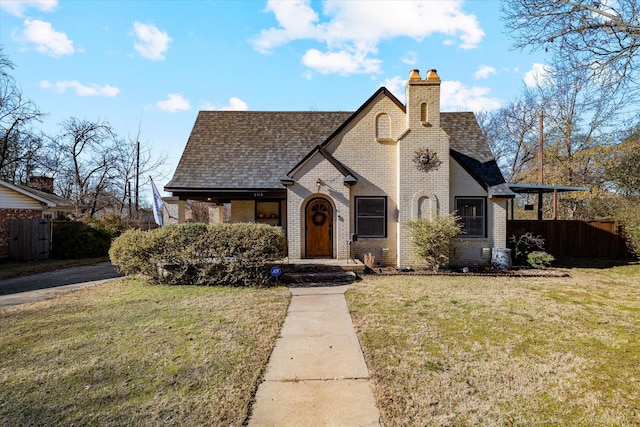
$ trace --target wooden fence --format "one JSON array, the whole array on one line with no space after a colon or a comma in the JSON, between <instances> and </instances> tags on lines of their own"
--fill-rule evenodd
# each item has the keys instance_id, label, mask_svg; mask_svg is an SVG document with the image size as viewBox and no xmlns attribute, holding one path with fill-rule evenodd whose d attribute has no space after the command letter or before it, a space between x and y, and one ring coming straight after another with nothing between
<instances>
[{"instance_id":1,"label":"wooden fence","mask_svg":"<svg viewBox=\"0 0 640 427\"><path fill-rule=\"evenodd\" d=\"M627 256L626 244L619 225L616 221L583 221L561 220L508 220L507 225L507 235L511 236L523 232L531 232L537 236L542 236L545 240L545 250L556 257L593 258L622 259Z\"/></svg>"},{"instance_id":2,"label":"wooden fence","mask_svg":"<svg viewBox=\"0 0 640 427\"><path fill-rule=\"evenodd\" d=\"M51 222L46 219L19 219L13 218L9 220L9 257L19 260L40 260L49 258L51 238Z\"/></svg>"}]
</instances>

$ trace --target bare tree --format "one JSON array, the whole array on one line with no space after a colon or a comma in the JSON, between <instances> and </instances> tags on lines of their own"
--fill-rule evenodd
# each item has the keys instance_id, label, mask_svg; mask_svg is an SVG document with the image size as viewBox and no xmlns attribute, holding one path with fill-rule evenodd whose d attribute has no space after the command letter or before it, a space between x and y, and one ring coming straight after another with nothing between
<instances>
[{"instance_id":1,"label":"bare tree","mask_svg":"<svg viewBox=\"0 0 640 427\"><path fill-rule=\"evenodd\" d=\"M119 196L118 204L118 208L121 214L126 211L130 218L137 218L140 207L140 188L148 185L149 181L148 177L150 173L159 169L162 164L166 161L166 153L154 153L149 143L142 141L142 133L140 125L137 132L134 137L130 137L118 146L117 161L117 167L119 171L118 178L115 186L122 190L118 192Z\"/></svg>"},{"instance_id":2,"label":"bare tree","mask_svg":"<svg viewBox=\"0 0 640 427\"><path fill-rule=\"evenodd\" d=\"M62 123L62 133L54 142L54 148L59 155L57 170L59 174L57 181L57 187L62 195L75 201L77 210L85 209L90 216L114 202L114 192L113 183L118 177L117 159L118 149L121 141L108 122L82 120L72 117Z\"/></svg>"},{"instance_id":3,"label":"bare tree","mask_svg":"<svg viewBox=\"0 0 640 427\"><path fill-rule=\"evenodd\" d=\"M604 175L612 191L625 197L630 198L640 196L640 124L637 124L629 129L621 142L612 147L610 161L606 166Z\"/></svg>"},{"instance_id":4,"label":"bare tree","mask_svg":"<svg viewBox=\"0 0 640 427\"><path fill-rule=\"evenodd\" d=\"M612 88L617 90L637 77L638 58L637 54L640 47L640 5L637 0L508 0L503 3L502 11L504 22L514 40L517 48L543 49L553 54L558 60L571 65L572 70L588 71L591 78L613 78L615 84Z\"/></svg>"},{"instance_id":5,"label":"bare tree","mask_svg":"<svg viewBox=\"0 0 640 427\"><path fill-rule=\"evenodd\" d=\"M600 186L603 162L602 157L605 153L605 148L615 141L617 128L620 124L619 115L625 100L611 96L610 85L591 79L588 71L584 70L575 72L570 75L564 72L562 66L558 65L552 69L549 78L550 84L539 87L545 107L545 142L546 162L553 164L554 168L549 171L549 178L551 182L564 185L586 185L592 187Z\"/></svg>"},{"instance_id":6,"label":"bare tree","mask_svg":"<svg viewBox=\"0 0 640 427\"><path fill-rule=\"evenodd\" d=\"M484 133L499 165L508 182L518 182L529 178L525 173L536 158L538 133L538 117L541 110L541 103L538 94L526 87L522 93L521 97L512 101L507 105L495 111L479 115L479 120Z\"/></svg>"},{"instance_id":7,"label":"bare tree","mask_svg":"<svg viewBox=\"0 0 640 427\"><path fill-rule=\"evenodd\" d=\"M44 115L33 102L25 98L10 72L14 67L13 63L3 54L0 46L0 178L13 183L24 183L28 178L40 165L44 139L32 127L35 123L40 122Z\"/></svg>"}]
</instances>

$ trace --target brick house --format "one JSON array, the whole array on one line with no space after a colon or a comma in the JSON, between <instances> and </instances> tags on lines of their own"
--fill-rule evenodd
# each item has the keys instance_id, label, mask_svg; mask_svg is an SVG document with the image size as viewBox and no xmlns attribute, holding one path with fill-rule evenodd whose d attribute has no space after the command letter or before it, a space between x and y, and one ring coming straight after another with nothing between
<instances>
[{"instance_id":1,"label":"brick house","mask_svg":"<svg viewBox=\"0 0 640 427\"><path fill-rule=\"evenodd\" d=\"M379 89L356 112L280 112L200 111L173 179L164 188L174 196L168 199L166 223L184 221L184 202L189 199L211 202L210 223L222 222L222 204L230 204L232 222L262 222L283 227L287 233L289 259L320 258L346 259L353 257L361 259L370 252L381 265L405 266L414 264L410 242L403 223L408 219L456 212L465 222L465 234L455 238L456 252L450 264L474 266L489 263L492 248L504 248L506 244L507 201L514 196L506 184L472 112L440 112L440 79L435 70L428 71L425 80L413 69L406 84L406 106L384 87Z\"/></svg>"},{"instance_id":2,"label":"brick house","mask_svg":"<svg viewBox=\"0 0 640 427\"><path fill-rule=\"evenodd\" d=\"M39 219L43 218L54 219L67 216L75 212L75 207L72 201L58 196L53 193L53 179L46 177L32 177L26 185L16 185L0 180L0 257L5 257L9 255L9 220L13 218L23 219Z\"/></svg>"}]
</instances>

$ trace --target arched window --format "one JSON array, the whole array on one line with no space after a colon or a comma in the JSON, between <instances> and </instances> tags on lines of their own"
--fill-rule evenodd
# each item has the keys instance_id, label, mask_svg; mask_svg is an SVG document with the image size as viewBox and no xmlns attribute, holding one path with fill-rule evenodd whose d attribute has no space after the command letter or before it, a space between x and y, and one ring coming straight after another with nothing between
<instances>
[{"instance_id":1,"label":"arched window","mask_svg":"<svg viewBox=\"0 0 640 427\"><path fill-rule=\"evenodd\" d=\"M424 196L423 196L418 199L418 218L426 218L430 219L431 217L431 201L428 197Z\"/></svg>"},{"instance_id":2,"label":"arched window","mask_svg":"<svg viewBox=\"0 0 640 427\"><path fill-rule=\"evenodd\" d=\"M423 123L428 121L428 107L426 103L422 103L420 107L420 119Z\"/></svg>"}]
</instances>

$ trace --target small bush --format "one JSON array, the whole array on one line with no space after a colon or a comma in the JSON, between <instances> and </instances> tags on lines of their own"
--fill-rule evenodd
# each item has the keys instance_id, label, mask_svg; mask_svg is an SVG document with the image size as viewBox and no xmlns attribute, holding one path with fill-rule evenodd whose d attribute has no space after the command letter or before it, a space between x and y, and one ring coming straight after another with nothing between
<instances>
[{"instance_id":1,"label":"small bush","mask_svg":"<svg viewBox=\"0 0 640 427\"><path fill-rule=\"evenodd\" d=\"M526 265L529 254L536 251L540 251L544 252L544 246L545 240L540 236L535 236L533 233L522 230L511 236L508 240L508 247L512 249L514 261L517 265Z\"/></svg>"},{"instance_id":2,"label":"small bush","mask_svg":"<svg viewBox=\"0 0 640 427\"><path fill-rule=\"evenodd\" d=\"M110 251L110 256L113 263L125 272L146 274L158 283L194 285L220 285L239 286L264 285L270 281L270 264L286 256L286 239L282 229L264 224L250 224L224 224L213 226L198 224L171 225L144 232L133 230L126 232L114 241Z\"/></svg>"},{"instance_id":3,"label":"small bush","mask_svg":"<svg viewBox=\"0 0 640 427\"><path fill-rule=\"evenodd\" d=\"M462 233L462 227L459 222L460 218L455 215L452 214L448 215L440 215L433 219L422 218L414 220L410 220L406 222L411 237L411 241L414 253L419 262L425 261L434 271L438 271L442 265L448 262L452 253L451 241L454 237Z\"/></svg>"},{"instance_id":4,"label":"small bush","mask_svg":"<svg viewBox=\"0 0 640 427\"><path fill-rule=\"evenodd\" d=\"M544 251L535 251L528 254L527 259L529 265L536 269L540 269L545 268L550 266L553 261L555 261L554 256Z\"/></svg>"}]
</instances>

